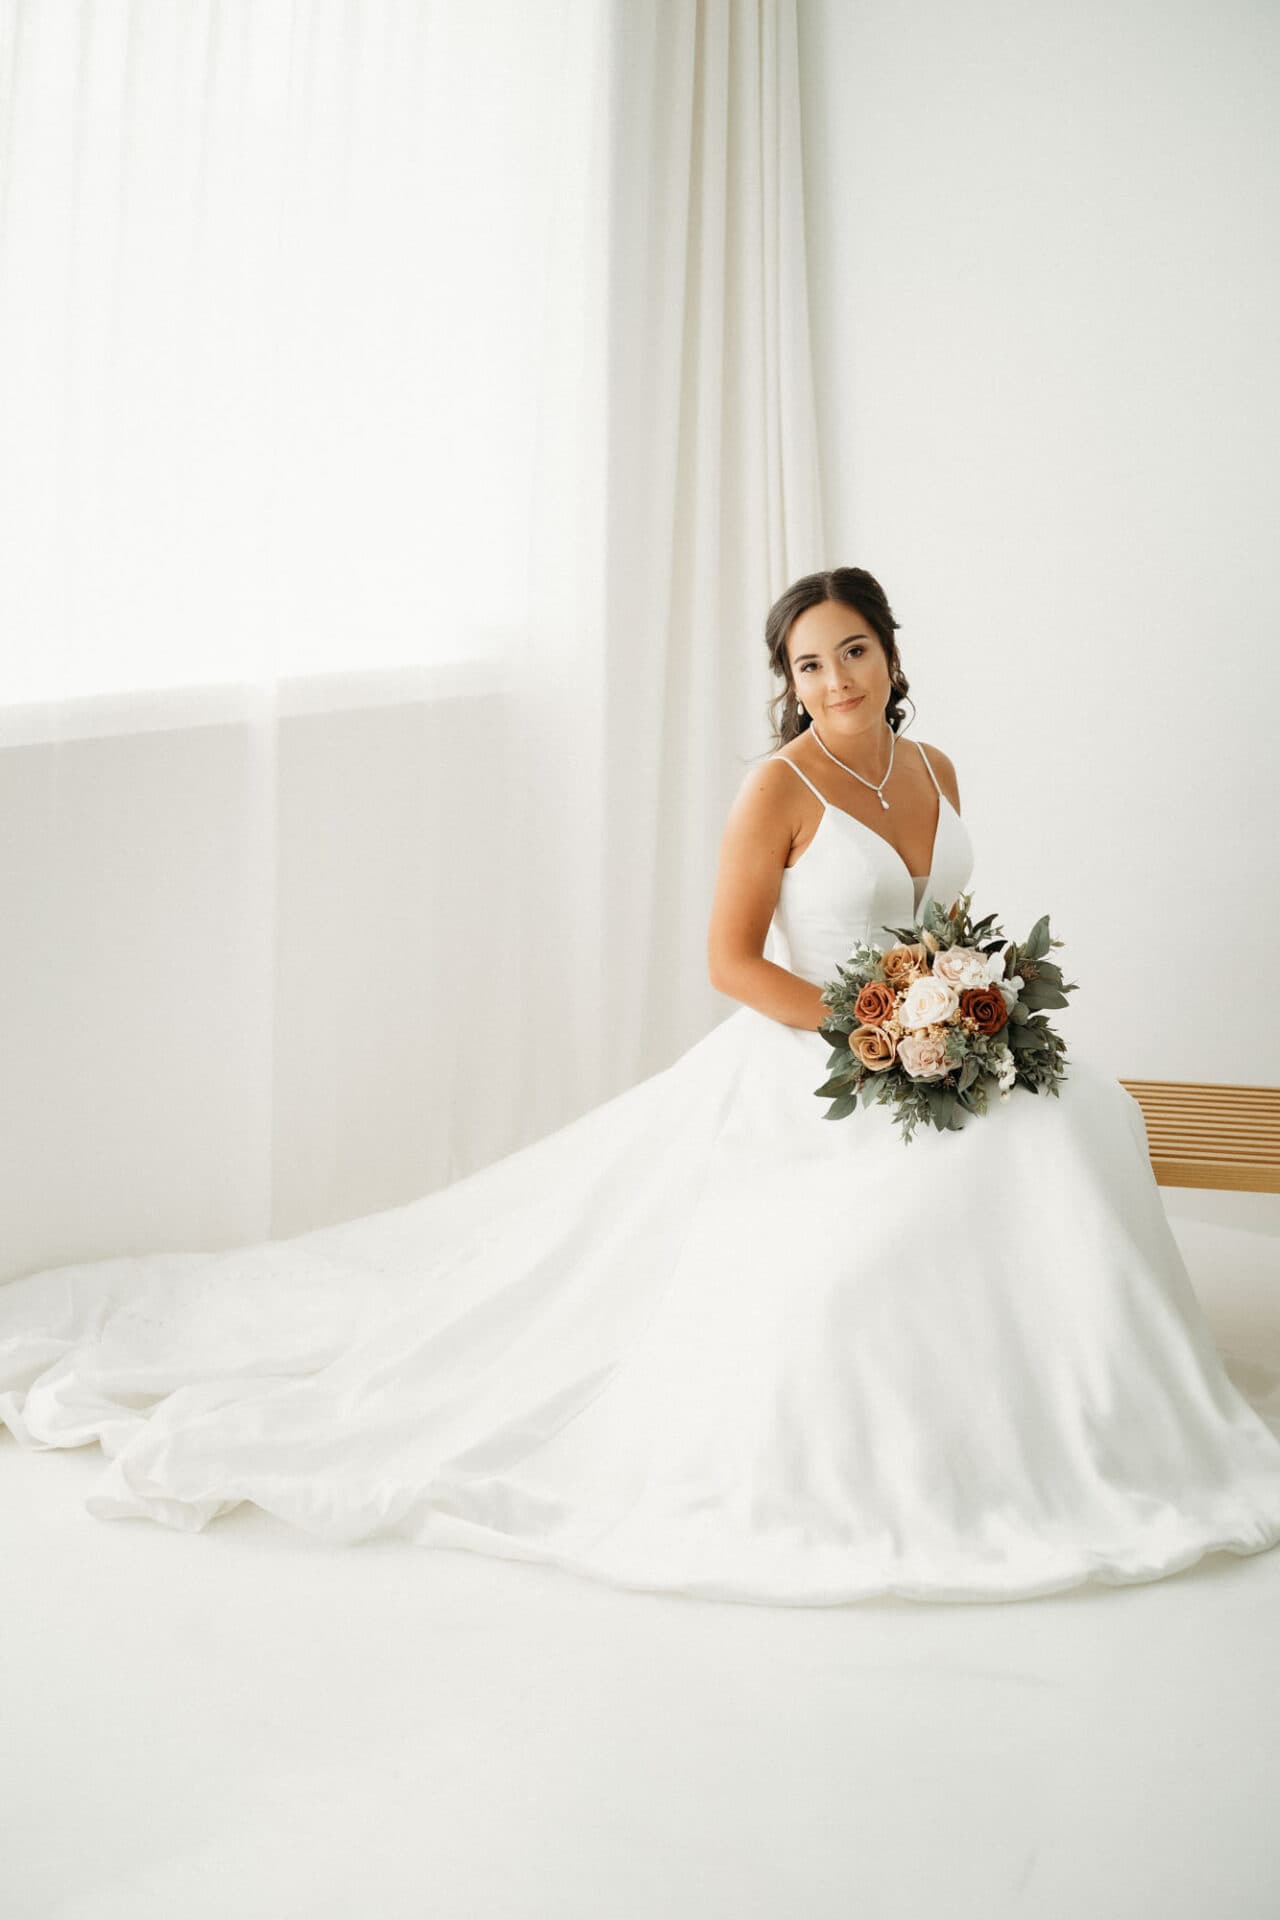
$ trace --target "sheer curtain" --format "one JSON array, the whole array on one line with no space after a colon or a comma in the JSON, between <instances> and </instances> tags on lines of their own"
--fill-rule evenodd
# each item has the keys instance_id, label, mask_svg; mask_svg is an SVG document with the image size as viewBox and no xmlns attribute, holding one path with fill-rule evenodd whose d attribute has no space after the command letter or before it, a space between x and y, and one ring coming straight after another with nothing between
<instances>
[{"instance_id":1,"label":"sheer curtain","mask_svg":"<svg viewBox=\"0 0 1280 1920\"><path fill-rule=\"evenodd\" d=\"M8 909L0 969L0 1169L4 1273L121 1252L248 1243L407 1201L524 1143L664 1065L731 1008L705 982L705 923L722 815L748 760L766 746L763 612L788 578L824 562L808 344L794 4L349 0L71 6L0 7L5 171L0 208L0 515L6 534L0 611L9 643L0 675L0 879Z\"/></svg>"}]
</instances>

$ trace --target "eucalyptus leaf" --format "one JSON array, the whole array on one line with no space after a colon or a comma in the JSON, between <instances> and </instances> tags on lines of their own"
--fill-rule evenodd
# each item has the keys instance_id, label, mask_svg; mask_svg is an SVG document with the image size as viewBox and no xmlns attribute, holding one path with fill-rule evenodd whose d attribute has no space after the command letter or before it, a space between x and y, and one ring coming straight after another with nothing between
<instances>
[{"instance_id":1,"label":"eucalyptus leaf","mask_svg":"<svg viewBox=\"0 0 1280 1920\"><path fill-rule=\"evenodd\" d=\"M1029 982L1021 991L1020 1000L1033 1011L1039 1011L1050 1008L1060 1008L1069 1005L1066 996L1060 989L1051 983L1042 983L1039 979Z\"/></svg>"},{"instance_id":2,"label":"eucalyptus leaf","mask_svg":"<svg viewBox=\"0 0 1280 1920\"><path fill-rule=\"evenodd\" d=\"M857 1102L855 1097L849 1094L842 1094L832 1105L824 1116L825 1119L833 1120L845 1117L856 1109Z\"/></svg>"}]
</instances>

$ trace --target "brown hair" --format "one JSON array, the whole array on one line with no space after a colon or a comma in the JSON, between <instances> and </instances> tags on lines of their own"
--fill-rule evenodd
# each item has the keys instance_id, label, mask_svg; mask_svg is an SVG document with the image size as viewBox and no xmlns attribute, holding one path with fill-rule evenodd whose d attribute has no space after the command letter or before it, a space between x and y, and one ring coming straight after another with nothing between
<instances>
[{"instance_id":1,"label":"brown hair","mask_svg":"<svg viewBox=\"0 0 1280 1920\"><path fill-rule=\"evenodd\" d=\"M784 745L811 725L811 715L800 712L787 650L791 627L801 613L825 600L837 602L862 615L877 635L889 668L891 690L883 714L896 734L904 722L903 697L909 697L907 676L903 673L894 636L898 625L881 586L867 570L855 567L839 567L801 577L778 598L767 614L765 636L771 670L785 681L782 690L769 702L769 718L774 734L773 749Z\"/></svg>"}]
</instances>

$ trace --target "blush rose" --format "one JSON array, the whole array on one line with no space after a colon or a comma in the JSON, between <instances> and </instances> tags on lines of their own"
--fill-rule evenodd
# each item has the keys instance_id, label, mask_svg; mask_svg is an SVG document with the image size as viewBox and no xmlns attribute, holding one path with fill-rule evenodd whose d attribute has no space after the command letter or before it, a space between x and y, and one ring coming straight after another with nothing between
<instances>
[{"instance_id":1,"label":"blush rose","mask_svg":"<svg viewBox=\"0 0 1280 1920\"><path fill-rule=\"evenodd\" d=\"M935 1080L944 1077L949 1070L946 1058L945 1036L928 1031L905 1034L898 1044L898 1061L912 1078L922 1080Z\"/></svg>"},{"instance_id":2,"label":"blush rose","mask_svg":"<svg viewBox=\"0 0 1280 1920\"><path fill-rule=\"evenodd\" d=\"M992 981L991 957L975 949L955 947L938 952L934 960L932 970L934 977L942 979L957 989L985 987Z\"/></svg>"}]
</instances>

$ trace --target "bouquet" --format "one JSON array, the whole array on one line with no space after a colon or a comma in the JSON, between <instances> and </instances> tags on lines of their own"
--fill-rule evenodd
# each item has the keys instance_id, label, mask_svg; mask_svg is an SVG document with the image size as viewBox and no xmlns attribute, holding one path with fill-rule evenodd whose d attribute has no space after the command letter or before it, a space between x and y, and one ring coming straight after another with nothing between
<instances>
[{"instance_id":1,"label":"bouquet","mask_svg":"<svg viewBox=\"0 0 1280 1920\"><path fill-rule=\"evenodd\" d=\"M944 1131L962 1129L964 1112L986 1113L992 1089L1003 1102L1016 1085L1058 1096L1066 1045L1044 1016L1044 1009L1064 1007L1077 982L1064 983L1060 967L1046 956L1063 942L1050 938L1048 914L1038 920L1024 943L1007 940L992 913L975 923L970 917L971 894L963 893L949 910L931 898L911 928L885 927L902 942L886 949L860 941L835 981L823 983L822 997L832 1014L817 1030L831 1042L830 1076L814 1093L833 1101L825 1117L836 1120L855 1111L860 1093L864 1106L891 1103L905 1143L920 1122Z\"/></svg>"}]
</instances>

